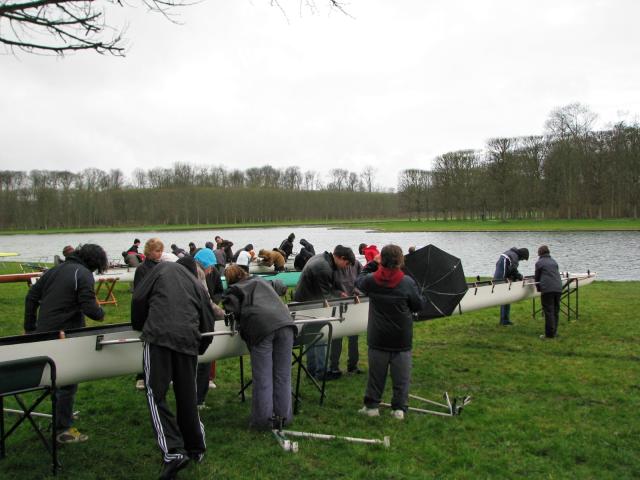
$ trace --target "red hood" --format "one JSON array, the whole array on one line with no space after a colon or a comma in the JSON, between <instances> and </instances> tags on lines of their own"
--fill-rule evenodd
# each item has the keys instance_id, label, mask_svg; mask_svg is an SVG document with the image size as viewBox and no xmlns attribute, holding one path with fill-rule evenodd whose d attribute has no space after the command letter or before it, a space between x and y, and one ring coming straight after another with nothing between
<instances>
[{"instance_id":1,"label":"red hood","mask_svg":"<svg viewBox=\"0 0 640 480\"><path fill-rule=\"evenodd\" d=\"M399 269L392 269L379 265L378 269L373 273L374 279L376 283L382 286L390 288L395 288L400 282L405 275L403 271Z\"/></svg>"}]
</instances>

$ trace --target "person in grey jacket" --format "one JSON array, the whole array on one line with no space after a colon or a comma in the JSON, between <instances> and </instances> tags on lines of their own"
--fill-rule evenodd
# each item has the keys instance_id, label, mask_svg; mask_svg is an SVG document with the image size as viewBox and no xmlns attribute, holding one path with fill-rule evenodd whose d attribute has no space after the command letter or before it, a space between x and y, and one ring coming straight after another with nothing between
<instances>
[{"instance_id":1,"label":"person in grey jacket","mask_svg":"<svg viewBox=\"0 0 640 480\"><path fill-rule=\"evenodd\" d=\"M251 417L250 424L252 428L263 429L270 429L274 427L273 419L279 419L287 426L292 420L291 391L291 359L294 337L297 331L287 306L281 301L272 284L257 276L251 276L238 265L231 265L224 270L229 287L223 297L223 304L226 311L233 314L238 322L240 335L249 348L251 361L253 389Z\"/></svg>"},{"instance_id":2,"label":"person in grey jacket","mask_svg":"<svg viewBox=\"0 0 640 480\"><path fill-rule=\"evenodd\" d=\"M529 260L529 252L527 248L519 248L514 247L501 254L496 263L496 267L494 275L494 280L506 280L515 281L522 280L523 277L518 270L519 260ZM510 321L510 304L500 305L500 324L504 326L509 326L514 324Z\"/></svg>"},{"instance_id":3,"label":"person in grey jacket","mask_svg":"<svg viewBox=\"0 0 640 480\"><path fill-rule=\"evenodd\" d=\"M148 404L155 436L163 457L161 479L174 478L178 471L185 467L190 459L201 461L205 451L204 428L198 416L196 393L196 374L197 356L205 351L211 341L211 337L202 337L201 333L213 331L214 316L211 304L206 291L198 282L197 278L185 267L177 263L165 262L159 264L150 271L134 291L131 304L131 317L133 329L143 332L140 337L143 342L143 365ZM166 400L167 391L172 380L176 404L177 416L173 415Z\"/></svg>"},{"instance_id":4,"label":"person in grey jacket","mask_svg":"<svg viewBox=\"0 0 640 480\"><path fill-rule=\"evenodd\" d=\"M92 272L106 270L108 262L106 253L99 245L85 244L68 256L65 262L45 272L36 284L31 287L25 300L24 330L26 334L33 333L68 330L85 326L85 315L94 320L103 320L105 313L96 300L94 289L95 280ZM88 440L88 436L79 432L73 425L73 407L78 385L74 384L56 388L56 420L57 442L62 443L75 443Z\"/></svg>"},{"instance_id":5,"label":"person in grey jacket","mask_svg":"<svg viewBox=\"0 0 640 480\"><path fill-rule=\"evenodd\" d=\"M560 308L560 301L562 289L562 282L557 262L550 255L550 251L548 245L541 245L538 250L539 258L535 265L535 274L536 288L541 294L541 300L543 312L545 319L545 335L540 338L553 338L557 336L557 330Z\"/></svg>"}]
</instances>

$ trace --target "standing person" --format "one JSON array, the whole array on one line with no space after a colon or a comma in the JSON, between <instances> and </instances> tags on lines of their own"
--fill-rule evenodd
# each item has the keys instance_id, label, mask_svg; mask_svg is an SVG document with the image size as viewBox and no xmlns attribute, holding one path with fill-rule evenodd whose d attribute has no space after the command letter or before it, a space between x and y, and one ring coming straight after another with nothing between
<instances>
[{"instance_id":1,"label":"standing person","mask_svg":"<svg viewBox=\"0 0 640 480\"><path fill-rule=\"evenodd\" d=\"M494 280L508 280L515 281L522 280L523 276L518 272L519 260L529 260L529 252L527 248L519 248L513 247L499 256L494 275ZM506 326L510 326L514 324L510 321L510 310L511 304L500 305L500 325Z\"/></svg>"},{"instance_id":2,"label":"standing person","mask_svg":"<svg viewBox=\"0 0 640 480\"><path fill-rule=\"evenodd\" d=\"M269 267L273 266L275 272L280 272L285 270L285 260L283 256L279 251L275 250L270 251L265 249L261 249L257 255L262 259L261 265Z\"/></svg>"},{"instance_id":3,"label":"standing person","mask_svg":"<svg viewBox=\"0 0 640 480\"><path fill-rule=\"evenodd\" d=\"M200 462L206 449L203 425L200 421L197 408L196 379L197 356L205 351L211 341L211 337L202 337L201 333L213 331L214 315L209 298L195 276L179 263L163 262L155 267L135 290L132 297L131 310L132 327L142 333L140 337L143 342L143 364L148 405L157 442L163 457L161 479L173 479L179 470L185 467L190 459ZM171 381L173 386L177 416L172 413L166 400Z\"/></svg>"},{"instance_id":4,"label":"standing person","mask_svg":"<svg viewBox=\"0 0 640 480\"><path fill-rule=\"evenodd\" d=\"M297 331L290 313L270 283L257 276L251 276L238 265L231 265L224 271L229 287L223 298L223 304L226 311L233 314L238 322L240 334L250 351L253 388L250 426L259 429L274 429L274 418L281 419L284 425L288 425L292 420L291 391L291 357L294 338Z\"/></svg>"},{"instance_id":5,"label":"standing person","mask_svg":"<svg viewBox=\"0 0 640 480\"><path fill-rule=\"evenodd\" d=\"M153 237L145 242L144 250L145 260L137 267L134 275L133 286L134 291L148 273L156 266L160 263L163 252L164 246L163 242L158 237ZM136 375L136 382L135 386L137 390L145 390L144 376L141 372Z\"/></svg>"},{"instance_id":6,"label":"standing person","mask_svg":"<svg viewBox=\"0 0 640 480\"><path fill-rule=\"evenodd\" d=\"M279 250L283 251L285 255L284 254L285 262L292 253L293 249L293 242L295 239L295 235L296 234L292 233L280 243Z\"/></svg>"},{"instance_id":7,"label":"standing person","mask_svg":"<svg viewBox=\"0 0 640 480\"><path fill-rule=\"evenodd\" d=\"M347 267L341 270L337 270L334 275L335 282L338 287L349 296L360 295L361 293L355 286L355 282L362 269L362 265L356 260L354 265L347 265ZM342 375L339 365L342 350L343 338L332 340L331 345L329 370L327 379L340 378ZM358 366L359 357L358 342L358 335L348 336L348 347L347 374L359 374L363 373Z\"/></svg>"},{"instance_id":8,"label":"standing person","mask_svg":"<svg viewBox=\"0 0 640 480\"><path fill-rule=\"evenodd\" d=\"M536 288L541 294L541 300L543 312L545 319L545 335L540 336L541 339L548 338L555 338L557 335L557 330L560 308L560 301L562 289L562 282L557 262L550 255L550 251L548 245L541 245L538 250L538 254L539 258L535 265L535 276Z\"/></svg>"},{"instance_id":9,"label":"standing person","mask_svg":"<svg viewBox=\"0 0 640 480\"><path fill-rule=\"evenodd\" d=\"M326 252L313 256L306 264L299 278L294 295L294 301L300 302L316 300L326 300L330 298L343 297L347 295L336 284L334 274L339 270L344 269L349 265L354 265L356 260L352 249L338 244L332 253ZM310 374L320 380L325 376L324 363L326 356L326 343L316 345L307 351L307 368Z\"/></svg>"},{"instance_id":10,"label":"standing person","mask_svg":"<svg viewBox=\"0 0 640 480\"><path fill-rule=\"evenodd\" d=\"M85 244L69 255L63 263L45 272L37 283L30 288L25 300L24 330L26 334L63 330L85 327L85 315L94 320L103 320L105 313L96 300L94 288L95 281L92 272L106 270L108 263L106 252L99 245ZM88 436L79 432L73 425L73 406L78 386L75 384L56 388L56 422L57 442L62 443L76 443L88 440Z\"/></svg>"},{"instance_id":11,"label":"standing person","mask_svg":"<svg viewBox=\"0 0 640 480\"><path fill-rule=\"evenodd\" d=\"M404 260L402 249L395 245L386 245L379 256L365 266L356 282L356 287L369 296L369 308L367 334L369 375L364 398L364 406L358 411L368 416L379 416L378 408L382 398L388 370L390 372L393 388L391 405L393 418L403 420L408 407L408 399L411 370L411 357L413 326L413 313L422 310L427 301L420 293L416 282L402 271Z\"/></svg>"},{"instance_id":12,"label":"standing person","mask_svg":"<svg viewBox=\"0 0 640 480\"><path fill-rule=\"evenodd\" d=\"M361 243L358 248L359 254L364 255L366 263L373 261L376 256L380 254L378 250L376 245L368 245L364 243Z\"/></svg>"}]
</instances>

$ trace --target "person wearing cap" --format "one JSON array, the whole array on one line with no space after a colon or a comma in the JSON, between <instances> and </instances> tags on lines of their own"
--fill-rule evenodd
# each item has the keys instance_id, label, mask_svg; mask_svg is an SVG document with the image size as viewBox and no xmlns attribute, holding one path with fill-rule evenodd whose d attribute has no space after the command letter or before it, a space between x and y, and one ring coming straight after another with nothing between
<instances>
[{"instance_id":1,"label":"person wearing cap","mask_svg":"<svg viewBox=\"0 0 640 480\"><path fill-rule=\"evenodd\" d=\"M420 292L415 280L403 272L404 260L402 249L396 245L390 244L383 247L381 253L365 266L356 281L356 288L369 296L369 305L367 334L369 374L362 407L358 412L371 417L379 415L379 407L383 394L388 371L390 373L392 384L391 414L394 419L403 420L408 409L408 399L412 357L413 313L422 310L426 304L426 300Z\"/></svg>"},{"instance_id":2,"label":"person wearing cap","mask_svg":"<svg viewBox=\"0 0 640 480\"><path fill-rule=\"evenodd\" d=\"M221 277L216 267L215 260L215 256L210 249L206 248L199 251L193 258L193 267L195 274L206 291L211 302L216 321L224 318L224 311L216 304L221 300L223 291ZM210 377L210 372L214 372L216 368L212 368L215 362L198 363L197 376L197 399L198 409L202 410L207 408L205 402L210 385L214 381ZM189 259L186 259L182 264L188 264L191 270Z\"/></svg>"},{"instance_id":3,"label":"person wearing cap","mask_svg":"<svg viewBox=\"0 0 640 480\"><path fill-rule=\"evenodd\" d=\"M226 311L235 315L241 337L245 342L250 352L253 387L250 427L258 429L274 429L273 418L281 420L283 425L287 425L292 421L291 382L291 359L293 343L297 330L287 306L280 299L275 285L257 276L251 276L238 265L230 265L224 270L229 287L223 297L223 304Z\"/></svg>"},{"instance_id":4,"label":"person wearing cap","mask_svg":"<svg viewBox=\"0 0 640 480\"><path fill-rule=\"evenodd\" d=\"M344 269L349 265L354 265L356 260L352 249L338 244L331 253L326 251L309 259L302 271L296 287L293 300L299 302L318 300L326 300L330 298L346 297L347 295L336 282L334 274L338 270ZM325 377L326 342L310 348L307 353L307 369L312 376L321 379ZM327 375L327 380L334 379Z\"/></svg>"},{"instance_id":5,"label":"person wearing cap","mask_svg":"<svg viewBox=\"0 0 640 480\"><path fill-rule=\"evenodd\" d=\"M143 367L145 375L146 396L155 438L162 455L162 468L161 479L171 479L192 460L201 462L206 449L204 427L200 420L197 407L196 376L197 356L204 353L212 340L211 336L202 337L203 333L212 331L214 326L214 314L209 296L196 277L183 265L176 262L162 262L153 268L134 290L131 302L131 322L134 329L142 332L140 338L143 343ZM171 382L174 390L176 415L171 410L166 398Z\"/></svg>"},{"instance_id":6,"label":"person wearing cap","mask_svg":"<svg viewBox=\"0 0 640 480\"><path fill-rule=\"evenodd\" d=\"M512 281L517 281L522 280L523 276L518 270L519 260L529 260L529 252L527 248L519 248L514 247L501 254L497 262L493 279L499 281L507 280ZM514 325L510 320L510 304L500 306L500 325L507 326Z\"/></svg>"},{"instance_id":7,"label":"person wearing cap","mask_svg":"<svg viewBox=\"0 0 640 480\"><path fill-rule=\"evenodd\" d=\"M548 245L543 245L538 248L538 254L539 258L535 265L535 272L534 276L536 284L537 291L541 292L541 300L542 308L545 319L545 335L540 335L540 339L551 338L557 337L557 331L560 308L560 302L562 290L562 281L557 262L550 255L550 251Z\"/></svg>"}]
</instances>

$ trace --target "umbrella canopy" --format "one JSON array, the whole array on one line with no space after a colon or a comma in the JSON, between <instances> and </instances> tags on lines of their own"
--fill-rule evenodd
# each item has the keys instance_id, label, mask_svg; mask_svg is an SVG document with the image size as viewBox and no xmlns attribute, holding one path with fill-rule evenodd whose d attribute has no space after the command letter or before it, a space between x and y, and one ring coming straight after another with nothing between
<instances>
[{"instance_id":1,"label":"umbrella canopy","mask_svg":"<svg viewBox=\"0 0 640 480\"><path fill-rule=\"evenodd\" d=\"M465 294L468 288L460 259L430 244L405 256L405 267L417 282L422 294L426 297L428 305L426 309L418 314L418 319L423 320L451 315Z\"/></svg>"}]
</instances>

